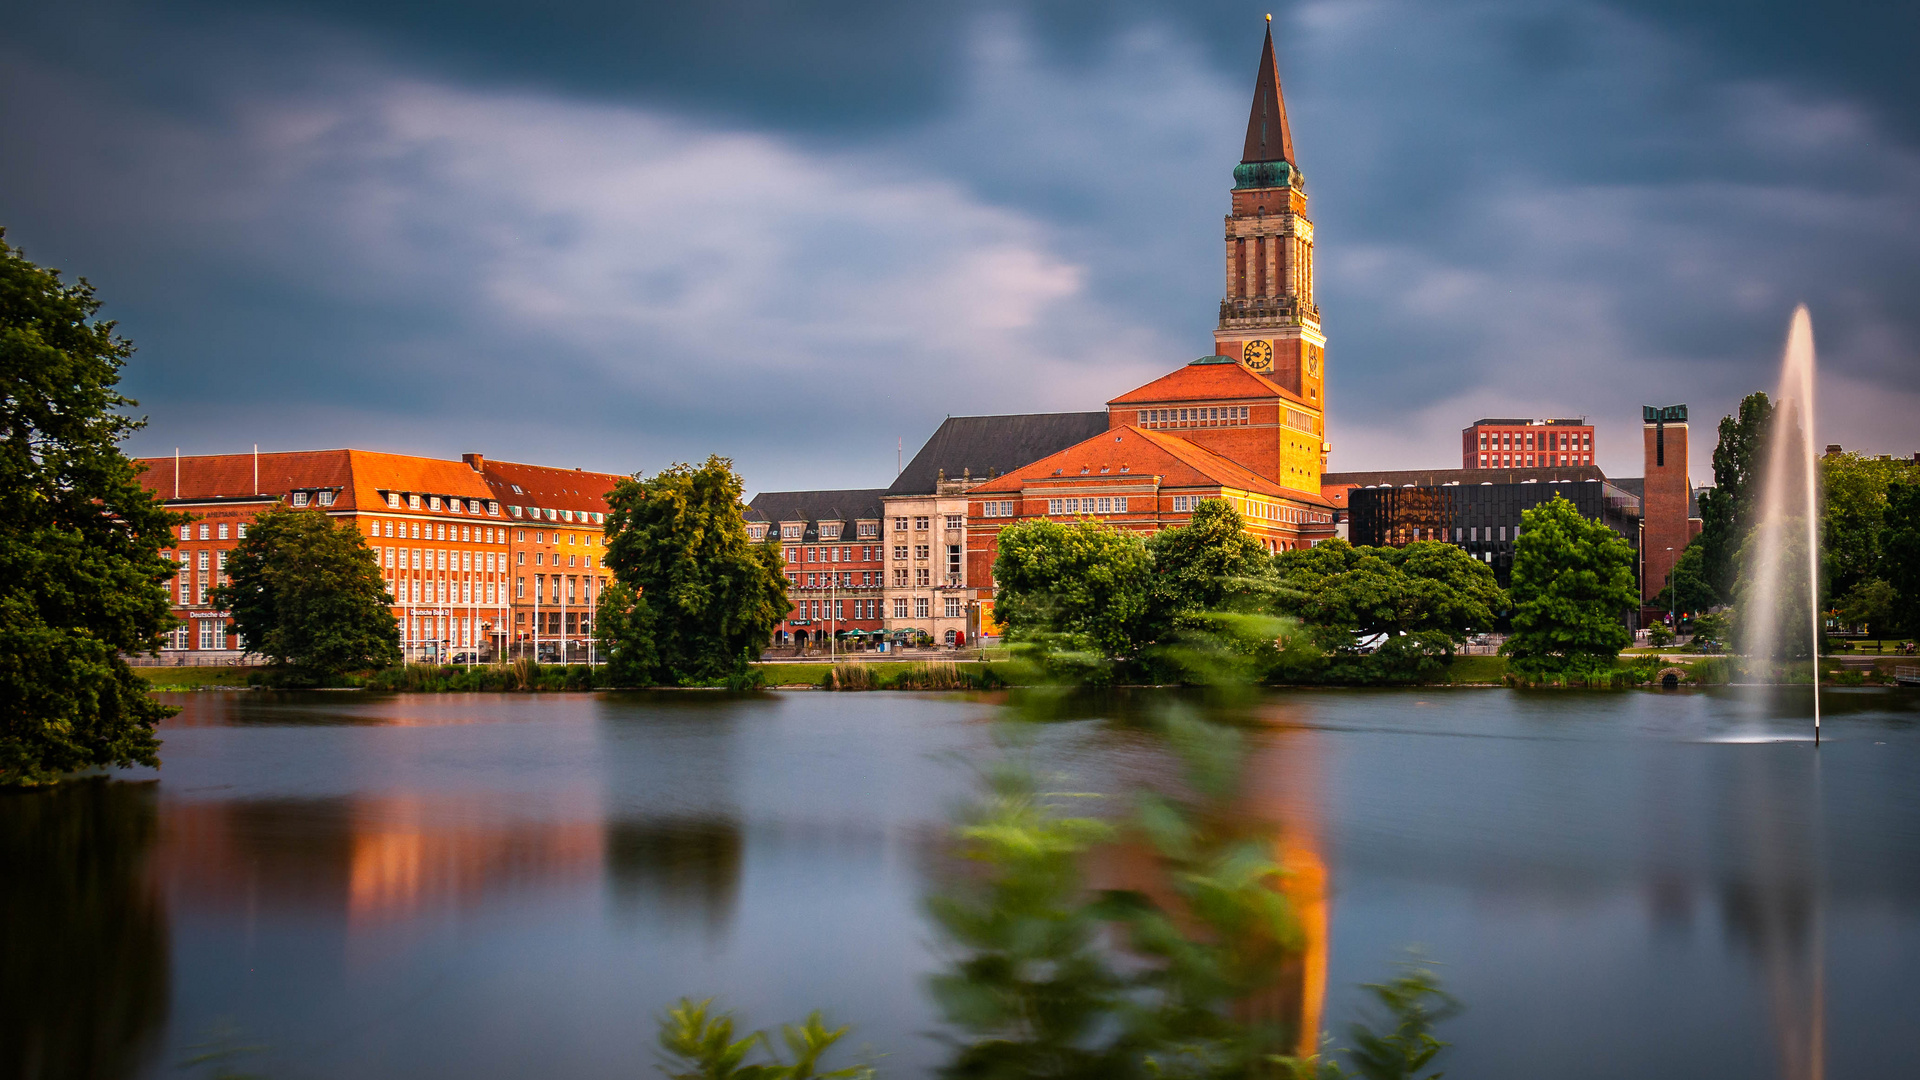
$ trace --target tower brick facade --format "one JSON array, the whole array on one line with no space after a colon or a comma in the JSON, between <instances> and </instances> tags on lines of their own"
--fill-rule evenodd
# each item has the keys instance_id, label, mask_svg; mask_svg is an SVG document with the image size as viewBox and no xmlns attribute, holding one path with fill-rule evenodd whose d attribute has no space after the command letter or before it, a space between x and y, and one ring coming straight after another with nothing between
<instances>
[{"instance_id":1,"label":"tower brick facade","mask_svg":"<svg viewBox=\"0 0 1920 1080\"><path fill-rule=\"evenodd\" d=\"M1642 501L1642 572L1641 589L1643 601L1651 598L1665 587L1668 576L1695 531L1690 524L1691 485L1688 473L1688 410L1685 404L1663 407L1643 406L1644 482Z\"/></svg>"}]
</instances>

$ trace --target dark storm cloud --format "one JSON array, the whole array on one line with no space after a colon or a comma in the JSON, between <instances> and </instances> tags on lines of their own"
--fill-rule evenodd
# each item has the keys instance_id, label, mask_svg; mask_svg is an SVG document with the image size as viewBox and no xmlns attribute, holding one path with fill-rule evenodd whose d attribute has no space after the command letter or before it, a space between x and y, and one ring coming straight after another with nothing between
<instances>
[{"instance_id":1,"label":"dark storm cloud","mask_svg":"<svg viewBox=\"0 0 1920 1080\"><path fill-rule=\"evenodd\" d=\"M1258 15L1227 4L525 4L200 3L50 5L0 16L0 224L35 256L90 275L143 349L128 381L155 419L142 450L343 444L643 469L717 450L735 454L755 487L884 483L898 437L910 452L944 413L1091 406L1207 348L1220 283L1219 226L1258 49ZM1916 87L1898 40L1914 41L1914 15L1877 4L1810 22L1784 5L1324 1L1276 12L1283 72L1318 231L1337 468L1446 463L1459 426L1482 414L1589 413L1611 439L1610 471L1637 473L1637 404L1687 400L1709 418L1767 380L1791 304L1813 302L1830 379L1824 427L1835 441L1911 450L1915 359Z\"/></svg>"}]
</instances>

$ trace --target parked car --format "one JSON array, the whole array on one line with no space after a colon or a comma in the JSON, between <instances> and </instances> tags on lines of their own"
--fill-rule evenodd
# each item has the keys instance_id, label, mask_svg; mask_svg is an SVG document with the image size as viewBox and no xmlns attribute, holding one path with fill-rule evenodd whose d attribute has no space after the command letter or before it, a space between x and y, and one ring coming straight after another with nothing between
<instances>
[{"instance_id":1,"label":"parked car","mask_svg":"<svg viewBox=\"0 0 1920 1080\"><path fill-rule=\"evenodd\" d=\"M480 655L475 652L460 652L453 655L449 662L454 665L462 665L482 662Z\"/></svg>"}]
</instances>

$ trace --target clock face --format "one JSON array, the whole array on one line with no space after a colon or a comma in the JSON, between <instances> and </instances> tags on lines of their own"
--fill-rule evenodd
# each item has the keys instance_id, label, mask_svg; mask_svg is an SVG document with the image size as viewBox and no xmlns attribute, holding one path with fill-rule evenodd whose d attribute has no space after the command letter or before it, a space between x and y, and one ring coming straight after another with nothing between
<instances>
[{"instance_id":1,"label":"clock face","mask_svg":"<svg viewBox=\"0 0 1920 1080\"><path fill-rule=\"evenodd\" d=\"M1270 342L1263 340L1254 340L1246 343L1243 348L1243 362L1250 369L1257 372L1264 372L1272 369L1273 349Z\"/></svg>"}]
</instances>

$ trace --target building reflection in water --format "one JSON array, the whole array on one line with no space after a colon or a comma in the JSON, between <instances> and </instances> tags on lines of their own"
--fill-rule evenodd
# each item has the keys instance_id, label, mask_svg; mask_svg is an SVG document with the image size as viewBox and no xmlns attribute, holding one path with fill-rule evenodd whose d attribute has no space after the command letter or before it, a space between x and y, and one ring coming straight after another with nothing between
<instances>
[{"instance_id":1,"label":"building reflection in water","mask_svg":"<svg viewBox=\"0 0 1920 1080\"><path fill-rule=\"evenodd\" d=\"M0 809L0 1076L49 1080L103 1080L134 1075L155 1048L169 1012L169 942L166 909L151 872L157 813L155 784L84 782L49 791L9 795Z\"/></svg>"},{"instance_id":2,"label":"building reflection in water","mask_svg":"<svg viewBox=\"0 0 1920 1080\"><path fill-rule=\"evenodd\" d=\"M398 796L170 803L162 819L160 865L169 895L189 909L255 911L262 907L341 913L350 930L388 925L429 912L465 908L492 894L592 881L601 873L605 831L594 812L585 808L553 818L510 818L483 799Z\"/></svg>"},{"instance_id":3,"label":"building reflection in water","mask_svg":"<svg viewBox=\"0 0 1920 1080\"><path fill-rule=\"evenodd\" d=\"M1286 1039L1297 1056L1313 1055L1320 1049L1329 960L1329 884L1318 807L1319 733L1287 725L1284 713L1262 718L1278 723L1250 735L1238 798L1218 811L1220 820L1196 823L1234 835L1257 835L1271 845L1274 860L1285 872L1279 888L1287 898L1299 932L1299 947L1280 962L1266 988L1237 1007L1241 1019L1288 1033ZM1139 890L1170 911L1179 909L1153 848L1143 842L1127 842L1101 860L1091 873L1096 886ZM1154 776L1137 778L1160 788L1171 783L1176 771L1167 760Z\"/></svg>"}]
</instances>

